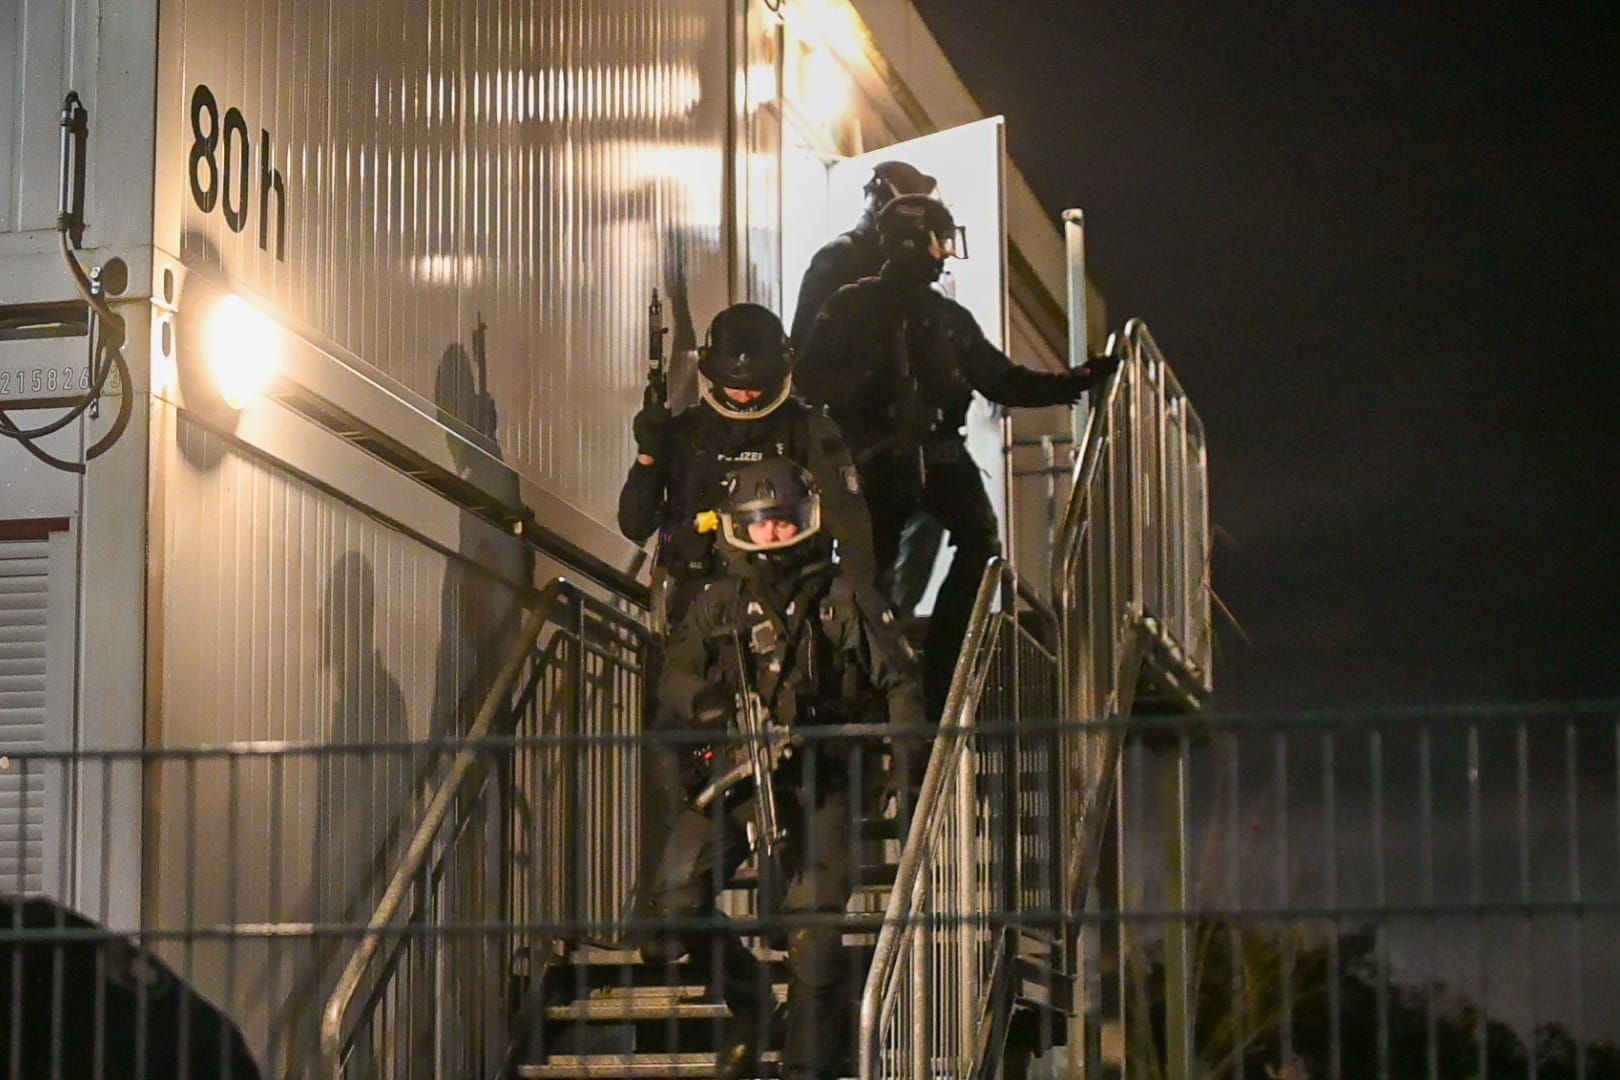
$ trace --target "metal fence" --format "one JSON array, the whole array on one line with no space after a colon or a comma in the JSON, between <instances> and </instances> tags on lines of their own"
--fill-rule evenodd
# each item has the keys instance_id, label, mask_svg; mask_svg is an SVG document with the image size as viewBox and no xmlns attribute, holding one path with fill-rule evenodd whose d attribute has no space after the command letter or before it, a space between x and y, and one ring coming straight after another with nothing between
<instances>
[{"instance_id":1,"label":"metal fence","mask_svg":"<svg viewBox=\"0 0 1620 1080\"><path fill-rule=\"evenodd\" d=\"M1620 708L1487 709L1245 719L1200 724L1137 722L1120 777L1121 825L1112 854L1119 904L1104 917L1111 942L1105 1036L1094 1062L1106 1076L1620 1077Z\"/></svg>"},{"instance_id":2,"label":"metal fence","mask_svg":"<svg viewBox=\"0 0 1620 1080\"><path fill-rule=\"evenodd\" d=\"M1048 723L1032 698L1005 694L1051 664L1038 625L1000 613L989 624L1000 644L979 651L966 723L943 731L927 785L942 806L934 857L901 870L881 928L867 915L846 915L847 951L881 989L872 1076L952 1076L999 1066L1035 1077L1617 1077L1620 1059L1620 706ZM709 1052L724 1007L704 991L706 956L649 968L628 944L645 930L628 889L639 827L618 794L647 745L637 734L574 729L566 683L554 713L529 713L532 732L468 741L352 747L257 744L207 749L9 755L0 768L22 777L48 767L82 775L136 773L171 791L195 782L197 817L186 826L193 870L208 851L247 871L281 848L256 839L250 793L350 759L381 769L469 761L467 775L390 919L354 923L218 917L176 910L159 922L106 928L8 894L0 924L0 1076L310 1076L313 1064L228 1023L261 1006L283 1012L307 1008L300 982L276 973L334 966L361 944L369 958L340 1017L341 1060L348 1076L546 1076L544 1061L511 1058L535 1014L553 1048L611 1045L621 1061L661 1040L695 1060ZM1049 902L1052 886L1037 872L1053 823L1041 821L1040 763L1067 740L1123 739L1118 790L1121 824L1105 845L1100 895L1118 897L1080 913ZM1102 942L1101 1025L1067 1024L1065 972L1037 964L1039 943L1078 926ZM518 796L525 761L548 799L603 807L554 842ZM766 909L742 928L781 984L771 930L793 922ZM595 946L580 985L543 986L540 969ZM567 644L548 652L544 636L530 657L554 672L574 659ZM600 670L599 691L626 675L615 660ZM858 819L849 838L873 862ZM1002 667L1030 665L1013 681Z\"/></svg>"}]
</instances>

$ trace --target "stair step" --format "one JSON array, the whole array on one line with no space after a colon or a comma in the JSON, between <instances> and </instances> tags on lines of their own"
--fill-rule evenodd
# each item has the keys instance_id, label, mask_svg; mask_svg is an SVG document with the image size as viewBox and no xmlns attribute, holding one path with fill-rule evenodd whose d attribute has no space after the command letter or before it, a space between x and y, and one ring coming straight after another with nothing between
<instances>
[{"instance_id":1,"label":"stair step","mask_svg":"<svg viewBox=\"0 0 1620 1080\"><path fill-rule=\"evenodd\" d=\"M602 988L591 992L587 997L565 1004L546 1007L547 1020L581 1022L654 1020L665 1019L723 1019L729 1017L729 1011L723 1003L708 998L705 985L637 985ZM773 994L778 1002L786 1001L787 987L786 982L773 984Z\"/></svg>"},{"instance_id":2,"label":"stair step","mask_svg":"<svg viewBox=\"0 0 1620 1080\"><path fill-rule=\"evenodd\" d=\"M552 1078L621 1078L710 1077L715 1075L713 1053L664 1053L660 1054L605 1055L556 1055L546 1063L519 1065L515 1075L524 1080L540 1080ZM771 1051L763 1056L758 1074L763 1077L774 1077L780 1074L780 1055Z\"/></svg>"}]
</instances>

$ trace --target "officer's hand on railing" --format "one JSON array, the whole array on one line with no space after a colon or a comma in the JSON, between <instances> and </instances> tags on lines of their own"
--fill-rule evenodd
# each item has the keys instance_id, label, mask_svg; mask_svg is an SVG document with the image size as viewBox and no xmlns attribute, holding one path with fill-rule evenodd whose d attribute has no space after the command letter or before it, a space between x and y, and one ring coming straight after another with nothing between
<instances>
[{"instance_id":1,"label":"officer's hand on railing","mask_svg":"<svg viewBox=\"0 0 1620 1080\"><path fill-rule=\"evenodd\" d=\"M1077 400L1088 390L1102 383L1120 367L1121 358L1108 352L1091 357L1084 366L1070 369L1067 374L1072 400Z\"/></svg>"},{"instance_id":2,"label":"officer's hand on railing","mask_svg":"<svg viewBox=\"0 0 1620 1080\"><path fill-rule=\"evenodd\" d=\"M692 721L694 726L701 729L726 729L734 720L736 709L736 700L731 691L723 685L712 684L702 688L694 695L692 703Z\"/></svg>"},{"instance_id":3,"label":"officer's hand on railing","mask_svg":"<svg viewBox=\"0 0 1620 1080\"><path fill-rule=\"evenodd\" d=\"M1122 362L1122 358L1114 352L1109 351L1090 357L1083 370L1089 370L1097 382L1101 382L1118 370Z\"/></svg>"},{"instance_id":4,"label":"officer's hand on railing","mask_svg":"<svg viewBox=\"0 0 1620 1080\"><path fill-rule=\"evenodd\" d=\"M666 404L659 399L652 389L648 388L644 395L644 404L632 419L632 433L639 453L654 458L662 451L663 440L671 419L671 414Z\"/></svg>"}]
</instances>

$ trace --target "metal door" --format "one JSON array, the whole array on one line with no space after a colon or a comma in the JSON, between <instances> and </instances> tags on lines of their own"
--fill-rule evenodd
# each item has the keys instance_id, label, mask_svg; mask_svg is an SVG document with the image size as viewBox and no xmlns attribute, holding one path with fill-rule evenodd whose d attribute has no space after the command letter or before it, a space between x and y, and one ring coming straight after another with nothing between
<instances>
[{"instance_id":1,"label":"metal door","mask_svg":"<svg viewBox=\"0 0 1620 1080\"><path fill-rule=\"evenodd\" d=\"M799 224L799 230L820 229L819 238L783 236L784 253L811 250L858 219L864 203L863 187L875 163L902 159L938 180L938 193L967 234L968 259L950 260L939 287L972 312L989 341L1006 352L1008 340L1008 310L1004 122L1002 117L993 117L891 145L857 156L832 160L826 167L826 213L823 219ZM1008 546L1008 497L1004 423L996 408L976 395L967 419L967 446L982 474L1000 525L1003 548ZM946 559L943 552L918 612L931 613L934 595L945 572ZM805 263L785 267L783 296L796 298ZM793 227L793 215L785 215L784 234Z\"/></svg>"}]
</instances>

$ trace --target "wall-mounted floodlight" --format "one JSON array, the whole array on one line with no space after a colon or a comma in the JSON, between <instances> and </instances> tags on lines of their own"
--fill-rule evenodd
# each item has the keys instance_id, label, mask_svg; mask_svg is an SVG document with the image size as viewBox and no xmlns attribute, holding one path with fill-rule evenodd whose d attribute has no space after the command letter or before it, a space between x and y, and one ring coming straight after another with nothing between
<instances>
[{"instance_id":1,"label":"wall-mounted floodlight","mask_svg":"<svg viewBox=\"0 0 1620 1080\"><path fill-rule=\"evenodd\" d=\"M282 347L281 330L271 318L232 292L221 299L209 319L206 341L208 362L223 400L233 409L239 410L263 392L280 368Z\"/></svg>"}]
</instances>

